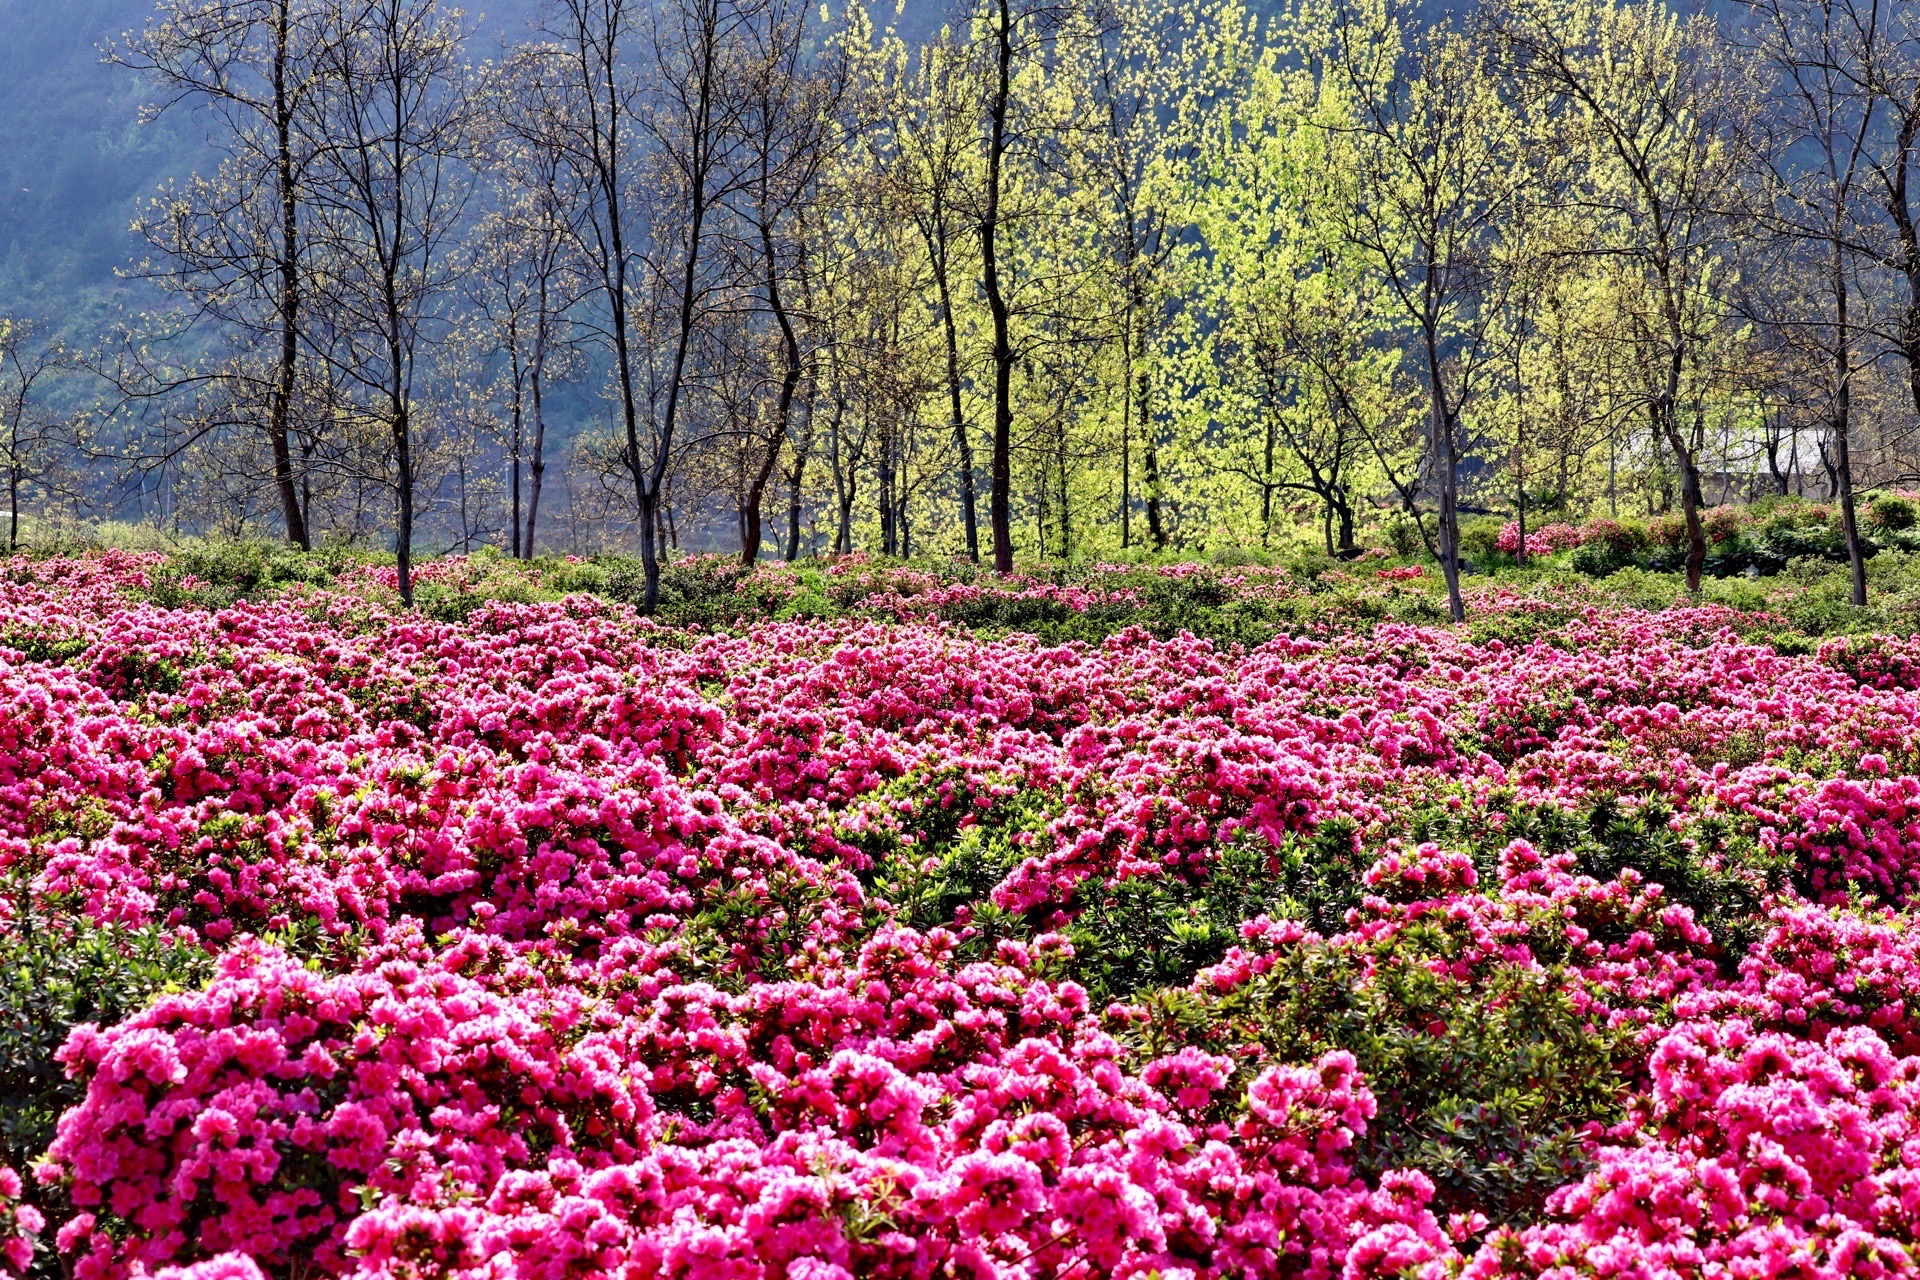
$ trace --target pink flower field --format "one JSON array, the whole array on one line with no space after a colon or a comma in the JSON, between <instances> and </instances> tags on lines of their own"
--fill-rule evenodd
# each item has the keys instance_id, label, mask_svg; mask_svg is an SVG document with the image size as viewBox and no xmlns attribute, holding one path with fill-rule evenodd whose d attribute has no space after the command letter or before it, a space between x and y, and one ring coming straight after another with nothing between
<instances>
[{"instance_id":1,"label":"pink flower field","mask_svg":"<svg viewBox=\"0 0 1920 1280\"><path fill-rule=\"evenodd\" d=\"M1920 882L1920 641L1848 638L1797 655L1752 640L1741 616L1710 607L1638 613L1482 597L1511 640L1397 623L1302 630L1247 651L1125 628L1097 644L986 636L904 611L703 631L657 625L593 596L479 607L462 623L400 613L378 591L305 587L224 608L160 608L144 594L151 558L11 560L0 618L0 925L14 972L73 972L75 1019L37 1057L5 1034L0 1267L52 1276L501 1278L1202 1277L1863 1277L1920 1275L1920 938L1906 914Z\"/></svg>"}]
</instances>

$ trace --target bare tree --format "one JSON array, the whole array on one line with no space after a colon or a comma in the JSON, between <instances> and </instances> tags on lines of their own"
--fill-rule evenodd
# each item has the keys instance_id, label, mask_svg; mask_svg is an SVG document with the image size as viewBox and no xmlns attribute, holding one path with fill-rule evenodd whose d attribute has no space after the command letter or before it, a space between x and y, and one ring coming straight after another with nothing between
<instances>
[{"instance_id":1,"label":"bare tree","mask_svg":"<svg viewBox=\"0 0 1920 1280\"><path fill-rule=\"evenodd\" d=\"M1874 160L1886 154L1897 116L1883 96L1883 71L1896 54L1894 14L1881 0L1755 0L1749 38L1775 80L1754 139L1757 164L1765 180L1765 223L1779 252L1768 265L1813 288L1746 290L1745 299L1760 302L1758 319L1776 329L1787 344L1816 348L1818 369L1810 385L1819 392L1850 564L1853 604L1866 605L1864 551L1858 525L1851 437L1855 386L1861 371L1883 355L1876 331L1898 339L1893 325L1881 325L1874 313L1878 291L1861 274L1898 254L1897 237L1880 234L1872 187Z\"/></svg>"},{"instance_id":2,"label":"bare tree","mask_svg":"<svg viewBox=\"0 0 1920 1280\"><path fill-rule=\"evenodd\" d=\"M964 405L966 383L955 292L961 269L956 260L966 228L960 201L968 160L976 144L968 51L964 43L943 32L897 65L887 104L888 127L885 131L887 179L886 207L903 211L922 241L941 334L948 427L954 440L959 504L967 557L977 565L980 559L976 458Z\"/></svg>"},{"instance_id":3,"label":"bare tree","mask_svg":"<svg viewBox=\"0 0 1920 1280\"><path fill-rule=\"evenodd\" d=\"M47 471L50 461L46 454L56 440L56 422L47 409L46 396L54 380L73 366L72 356L59 341L43 338L35 326L0 314L0 430L5 432L5 460L8 501L8 550L19 550L21 510L27 487Z\"/></svg>"},{"instance_id":4,"label":"bare tree","mask_svg":"<svg viewBox=\"0 0 1920 1280\"><path fill-rule=\"evenodd\" d=\"M1369 370L1365 343L1369 327L1359 314L1364 294L1359 288L1308 291L1287 287L1251 310L1241 334L1228 337L1228 358L1242 360L1258 385L1263 431L1260 472L1249 477L1261 488L1263 541L1272 524L1275 496L1284 489L1311 494L1320 507L1324 549L1331 555L1355 550L1356 508L1350 476L1365 448ZM1299 480L1280 477L1281 452L1292 455Z\"/></svg>"},{"instance_id":5,"label":"bare tree","mask_svg":"<svg viewBox=\"0 0 1920 1280\"><path fill-rule=\"evenodd\" d=\"M762 507L767 486L793 431L794 408L811 353L801 334L811 318L795 311L795 280L804 274L808 242L804 216L818 198L829 145L837 131L836 110L846 83L845 61L830 44L826 58L810 57L810 46L822 38L808 27L808 0L765 0L742 28L743 82L740 88L741 175L727 201L736 230L731 234L743 260L740 275L757 291L759 307L777 331L778 368L773 410L755 439L744 498L740 556L746 565L757 561L762 541Z\"/></svg>"},{"instance_id":6,"label":"bare tree","mask_svg":"<svg viewBox=\"0 0 1920 1280\"><path fill-rule=\"evenodd\" d=\"M601 339L609 357L619 420L620 460L635 499L645 580L644 609L657 607L665 497L701 338L732 282L714 245L719 217L740 183L740 84L745 37L754 13L752 0L669 0L652 6L635 0L553 0L542 23L548 67L535 87L546 143L565 159L584 192L577 235L597 314L584 322Z\"/></svg>"},{"instance_id":7,"label":"bare tree","mask_svg":"<svg viewBox=\"0 0 1920 1280\"><path fill-rule=\"evenodd\" d=\"M361 412L381 423L389 438L389 478L396 500L396 551L400 597L411 607L417 484L415 399L422 361L444 324L462 263L455 250L471 187L469 123L472 104L463 52L466 32L457 13L431 0L333 0L329 20L340 34L325 52L324 148L320 154L315 235L326 266L316 277L324 304L325 345L313 344L351 390Z\"/></svg>"},{"instance_id":8,"label":"bare tree","mask_svg":"<svg viewBox=\"0 0 1920 1280\"><path fill-rule=\"evenodd\" d=\"M583 194L576 173L551 142L540 113L539 79L548 65L538 50L517 52L488 82L486 121L494 130L482 150L493 185L492 208L477 228L473 297L507 366L503 372L509 415L510 551L517 557L533 557L546 469L546 401L550 378L573 369L570 312L581 289L576 251ZM528 487L522 504L523 463Z\"/></svg>"},{"instance_id":9,"label":"bare tree","mask_svg":"<svg viewBox=\"0 0 1920 1280\"><path fill-rule=\"evenodd\" d=\"M205 107L216 126L208 137L223 160L217 172L171 188L136 221L135 228L159 256L137 267L136 273L187 299L197 311L272 347L262 426L271 447L273 478L288 539L304 549L311 540L296 481L292 443L307 265L302 223L314 200L313 165L318 144L315 113L326 75L333 32L323 0L161 0L157 18L106 51L107 60L143 73L157 92L142 114L150 120L181 104Z\"/></svg>"}]
</instances>

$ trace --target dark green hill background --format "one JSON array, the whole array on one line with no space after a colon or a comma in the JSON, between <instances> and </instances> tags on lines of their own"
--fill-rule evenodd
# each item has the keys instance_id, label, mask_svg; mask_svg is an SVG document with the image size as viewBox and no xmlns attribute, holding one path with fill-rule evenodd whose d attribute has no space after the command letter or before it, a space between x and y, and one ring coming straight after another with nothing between
<instances>
[{"instance_id":1,"label":"dark green hill background","mask_svg":"<svg viewBox=\"0 0 1920 1280\"><path fill-rule=\"evenodd\" d=\"M140 88L130 76L99 65L98 43L142 22L148 6L135 0L0 0L0 310L23 312L65 325L102 303L115 286L113 272L133 251L126 227L137 201L169 174L189 170L202 153L194 123L186 117L144 129L136 122Z\"/></svg>"}]
</instances>

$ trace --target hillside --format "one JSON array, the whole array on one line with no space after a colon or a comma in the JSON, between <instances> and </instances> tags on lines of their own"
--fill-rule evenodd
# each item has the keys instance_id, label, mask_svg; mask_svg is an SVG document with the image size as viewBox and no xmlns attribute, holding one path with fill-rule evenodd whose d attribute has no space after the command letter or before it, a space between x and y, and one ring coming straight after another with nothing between
<instances>
[{"instance_id":1,"label":"hillside","mask_svg":"<svg viewBox=\"0 0 1920 1280\"><path fill-rule=\"evenodd\" d=\"M185 111L144 127L137 118L142 88L133 74L100 64L100 45L143 24L155 8L151 0L0 0L0 218L0 308L42 316L80 332L96 332L101 312L117 292L116 272L136 250L126 227L140 200L169 178L190 172L205 159L200 123ZM490 0L466 6L476 21L475 55L484 56L500 41L526 29L541 0ZM915 35L938 27L944 0L906 0L902 25Z\"/></svg>"},{"instance_id":2,"label":"hillside","mask_svg":"<svg viewBox=\"0 0 1920 1280\"><path fill-rule=\"evenodd\" d=\"M148 6L141 0L71 0L55 5L32 0L0 0L0 127L0 303L7 308L53 315L70 324L80 320L74 313L98 304L113 285L113 270L131 251L125 227L136 200L166 175L189 168L200 151L191 122L184 118L142 129L136 122L139 87L130 77L99 65L97 43L140 22Z\"/></svg>"}]
</instances>

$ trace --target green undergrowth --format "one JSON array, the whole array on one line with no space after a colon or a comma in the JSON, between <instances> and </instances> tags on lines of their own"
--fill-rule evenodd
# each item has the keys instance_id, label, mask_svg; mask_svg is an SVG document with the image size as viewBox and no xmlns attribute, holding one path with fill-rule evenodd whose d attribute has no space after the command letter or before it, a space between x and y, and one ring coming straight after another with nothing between
<instances>
[{"instance_id":1,"label":"green undergrowth","mask_svg":"<svg viewBox=\"0 0 1920 1280\"><path fill-rule=\"evenodd\" d=\"M734 630L766 620L927 617L989 637L1028 632L1049 643L1096 642L1133 626L1166 639L1186 631L1220 645L1256 646L1276 636L1369 632L1382 624L1445 625L1448 620L1440 577L1431 567L1413 580L1383 580L1380 571L1405 566L1399 559L1343 563L1314 555L1271 567L1201 564L1166 573L1160 565L1027 564L1009 591L990 573L960 562L863 560L852 570L820 560L746 568L730 557L708 555L673 559L663 566L655 619L671 629ZM1796 558L1772 576L1707 578L1698 599L1686 596L1680 575L1631 566L1597 578L1579 571L1566 558L1467 575L1468 634L1475 642L1555 643L1570 620L1592 607L1660 610L1693 602L1738 610L1735 627L1745 638L1804 654L1830 635L1920 631L1920 554L1890 548L1869 562L1869 606L1851 605L1845 565L1815 557ZM394 609L399 601L369 573L382 558L346 549L307 553L263 542L184 544L148 573L147 587L132 594L166 607L214 608L314 589L360 597L371 607ZM644 603L644 574L638 559L621 556L513 560L490 550L454 561L425 562L416 584L416 608L436 620L464 621L489 603L534 603L582 593L636 608ZM37 658L67 658L26 635L1 638ZM916 600L929 583L966 588L939 605Z\"/></svg>"},{"instance_id":2,"label":"green undergrowth","mask_svg":"<svg viewBox=\"0 0 1920 1280\"><path fill-rule=\"evenodd\" d=\"M155 929L136 930L89 923L83 912L26 892L16 876L7 889L13 908L8 928L0 931L0 1164L29 1171L52 1141L60 1114L81 1099L82 1087L54 1056L76 1025L87 1023L110 1025L134 1014L164 992L196 989L211 975L212 961L204 952Z\"/></svg>"},{"instance_id":3,"label":"green undergrowth","mask_svg":"<svg viewBox=\"0 0 1920 1280\"><path fill-rule=\"evenodd\" d=\"M1582 998L1558 911L1525 918L1534 964L1484 960L1463 969L1471 934L1458 922L1432 915L1375 940L1349 933L1367 889L1362 876L1392 836L1407 844L1429 841L1472 858L1481 893L1499 894L1502 853L1522 838L1547 857L1571 855L1573 872L1609 883L1626 872L1658 885L1714 934L1705 956L1730 977L1765 929L1764 902L1787 881L1788 868L1722 819L1691 820L1674 829L1671 810L1653 798L1608 799L1576 809L1521 805L1497 795L1480 805L1439 799L1373 831L1337 821L1271 846L1255 835L1233 838L1201 872L1083 880L1069 898L1018 915L991 905L988 893L1036 847L1025 839L1044 828L1053 807L1046 798L1027 793L963 826L931 814L908 845L874 839L868 885L907 925L963 929L962 958L987 959L998 941L1062 931L1074 950L1054 971L1085 986L1092 1009L1144 1007L1147 1021L1120 1020L1116 1032L1149 1058L1190 1045L1231 1057L1249 1074L1268 1061L1303 1062L1335 1048L1353 1053L1381 1105L1359 1149L1362 1167L1374 1173L1405 1165L1428 1173L1449 1210L1484 1212L1496 1223L1531 1219L1550 1191L1578 1174L1593 1126L1615 1123L1635 1082L1633 1029L1597 1021ZM1276 969L1221 994L1196 978L1244 942L1241 923L1259 916L1297 921L1316 936L1284 949ZM1602 942L1624 942L1604 915L1581 922Z\"/></svg>"}]
</instances>

